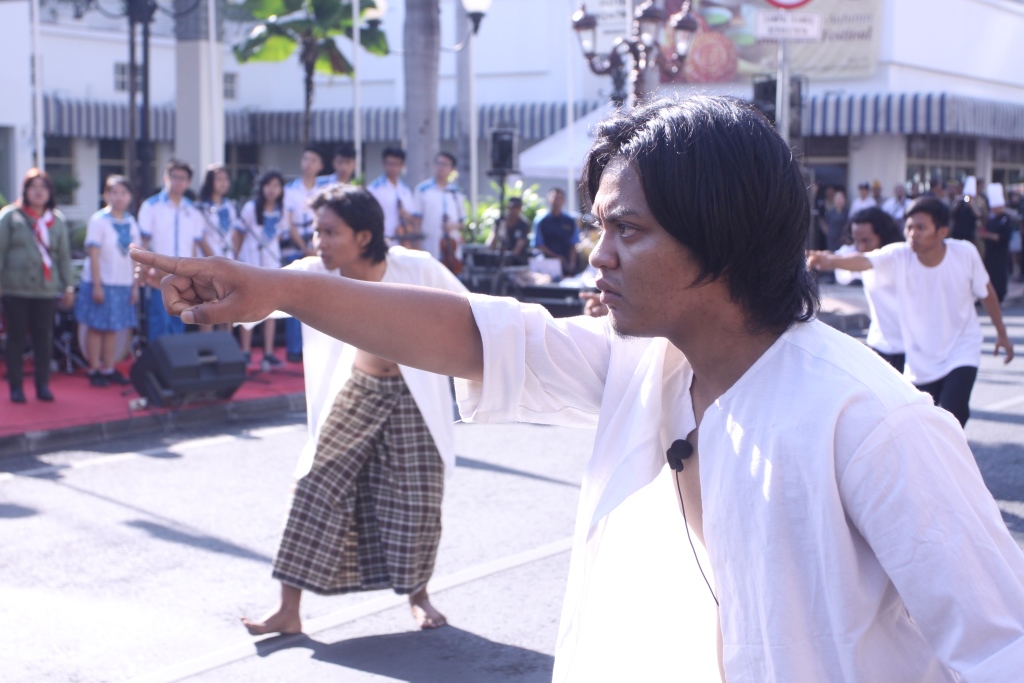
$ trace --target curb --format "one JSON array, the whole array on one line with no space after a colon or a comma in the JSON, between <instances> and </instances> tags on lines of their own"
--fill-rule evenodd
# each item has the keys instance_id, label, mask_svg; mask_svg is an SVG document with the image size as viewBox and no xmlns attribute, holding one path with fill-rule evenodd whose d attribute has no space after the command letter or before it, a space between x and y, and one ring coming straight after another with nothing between
<instances>
[{"instance_id":1,"label":"curb","mask_svg":"<svg viewBox=\"0 0 1024 683\"><path fill-rule=\"evenodd\" d=\"M157 433L167 434L181 428L251 420L291 413L306 411L305 394L300 392L289 394L241 401L202 405L156 414L143 415L113 422L99 423L49 430L32 431L0 438L0 456L23 456L70 447L79 448L120 438Z\"/></svg>"}]
</instances>

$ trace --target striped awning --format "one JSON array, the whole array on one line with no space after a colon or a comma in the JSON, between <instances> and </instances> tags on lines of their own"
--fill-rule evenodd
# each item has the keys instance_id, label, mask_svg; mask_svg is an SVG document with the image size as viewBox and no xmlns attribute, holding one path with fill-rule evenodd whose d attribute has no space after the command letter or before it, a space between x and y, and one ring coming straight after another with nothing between
<instances>
[{"instance_id":1,"label":"striped awning","mask_svg":"<svg viewBox=\"0 0 1024 683\"><path fill-rule=\"evenodd\" d=\"M1024 140L1024 104L993 101L952 94L890 94L833 95L813 96L806 102L802 115L801 127L804 136L831 136L897 134L945 134L984 137L1011 140Z\"/></svg>"},{"instance_id":2,"label":"striped awning","mask_svg":"<svg viewBox=\"0 0 1024 683\"><path fill-rule=\"evenodd\" d=\"M66 99L44 94L43 101L45 135L91 139L128 139L128 104ZM162 106L150 108L150 134L153 141L168 142L174 141L175 125L175 110L171 107ZM136 131L141 127L141 107L136 114Z\"/></svg>"}]
</instances>

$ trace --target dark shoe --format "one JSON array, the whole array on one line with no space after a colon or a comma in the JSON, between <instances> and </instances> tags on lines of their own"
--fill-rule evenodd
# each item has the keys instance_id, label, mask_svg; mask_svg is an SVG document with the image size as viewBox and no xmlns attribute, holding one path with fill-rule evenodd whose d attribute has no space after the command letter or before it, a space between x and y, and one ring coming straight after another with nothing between
<instances>
[{"instance_id":1,"label":"dark shoe","mask_svg":"<svg viewBox=\"0 0 1024 683\"><path fill-rule=\"evenodd\" d=\"M291 363L303 363L303 357L302 353L292 353L290 352L286 354L286 360Z\"/></svg>"},{"instance_id":2,"label":"dark shoe","mask_svg":"<svg viewBox=\"0 0 1024 683\"><path fill-rule=\"evenodd\" d=\"M46 402L54 402L54 396L48 387L48 386L43 385L36 387L36 395L38 400Z\"/></svg>"},{"instance_id":3,"label":"dark shoe","mask_svg":"<svg viewBox=\"0 0 1024 683\"><path fill-rule=\"evenodd\" d=\"M98 371L94 371L87 374L89 380L90 386L100 388L108 386L109 382L105 375Z\"/></svg>"},{"instance_id":4,"label":"dark shoe","mask_svg":"<svg viewBox=\"0 0 1024 683\"><path fill-rule=\"evenodd\" d=\"M246 365L248 366L251 362L251 352L247 351L243 351L242 354L244 360Z\"/></svg>"},{"instance_id":5,"label":"dark shoe","mask_svg":"<svg viewBox=\"0 0 1024 683\"><path fill-rule=\"evenodd\" d=\"M110 384L114 384L124 386L130 385L131 381L116 370L109 373L103 373L103 378Z\"/></svg>"},{"instance_id":6,"label":"dark shoe","mask_svg":"<svg viewBox=\"0 0 1024 683\"><path fill-rule=\"evenodd\" d=\"M13 386L10 390L10 400L14 403L26 403L26 398L23 390L21 387L15 388Z\"/></svg>"},{"instance_id":7,"label":"dark shoe","mask_svg":"<svg viewBox=\"0 0 1024 683\"><path fill-rule=\"evenodd\" d=\"M264 364L274 367L280 366L284 363L272 353L264 355L263 360Z\"/></svg>"}]
</instances>

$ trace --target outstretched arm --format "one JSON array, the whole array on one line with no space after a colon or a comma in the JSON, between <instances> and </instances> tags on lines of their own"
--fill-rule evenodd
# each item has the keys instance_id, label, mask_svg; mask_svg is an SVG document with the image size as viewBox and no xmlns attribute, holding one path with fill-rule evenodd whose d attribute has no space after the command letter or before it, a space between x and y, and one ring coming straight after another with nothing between
<instances>
[{"instance_id":1,"label":"outstretched arm","mask_svg":"<svg viewBox=\"0 0 1024 683\"><path fill-rule=\"evenodd\" d=\"M994 350L994 355L998 355L1000 347L1004 349L1006 356L1003 364L1008 363L1014 358L1014 352L1012 343L1009 339L1007 333L1002 317L1000 304L996 294L990 282L987 286L987 294L982 303L991 320L996 330L997 334Z\"/></svg>"},{"instance_id":2,"label":"outstretched arm","mask_svg":"<svg viewBox=\"0 0 1024 683\"><path fill-rule=\"evenodd\" d=\"M282 269L263 269L220 258L193 259L168 257L134 249L131 257L141 264L169 273L161 283L164 302L169 313L181 316L184 322L206 325L233 322L251 322L261 320L276 310L284 311L319 331L361 349L401 364L440 374L481 381L483 374L483 350L481 336L467 299L461 295L425 287L364 282L342 277Z\"/></svg>"},{"instance_id":3,"label":"outstretched arm","mask_svg":"<svg viewBox=\"0 0 1024 683\"><path fill-rule=\"evenodd\" d=\"M839 269L858 272L872 269L872 264L870 260L861 254L838 254L822 251L808 252L807 261L808 268L812 270L826 271Z\"/></svg>"}]
</instances>

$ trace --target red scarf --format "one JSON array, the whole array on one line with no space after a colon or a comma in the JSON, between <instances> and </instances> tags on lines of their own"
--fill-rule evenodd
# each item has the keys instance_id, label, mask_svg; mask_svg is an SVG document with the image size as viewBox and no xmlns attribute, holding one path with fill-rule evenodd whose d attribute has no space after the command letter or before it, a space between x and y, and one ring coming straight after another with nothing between
<instances>
[{"instance_id":1,"label":"red scarf","mask_svg":"<svg viewBox=\"0 0 1024 683\"><path fill-rule=\"evenodd\" d=\"M54 219L52 212L48 209L40 216L27 206L22 206L21 211L33 221L35 242L42 258L44 277L47 282L52 281L52 259L49 252L50 242L49 232L53 225Z\"/></svg>"}]
</instances>

